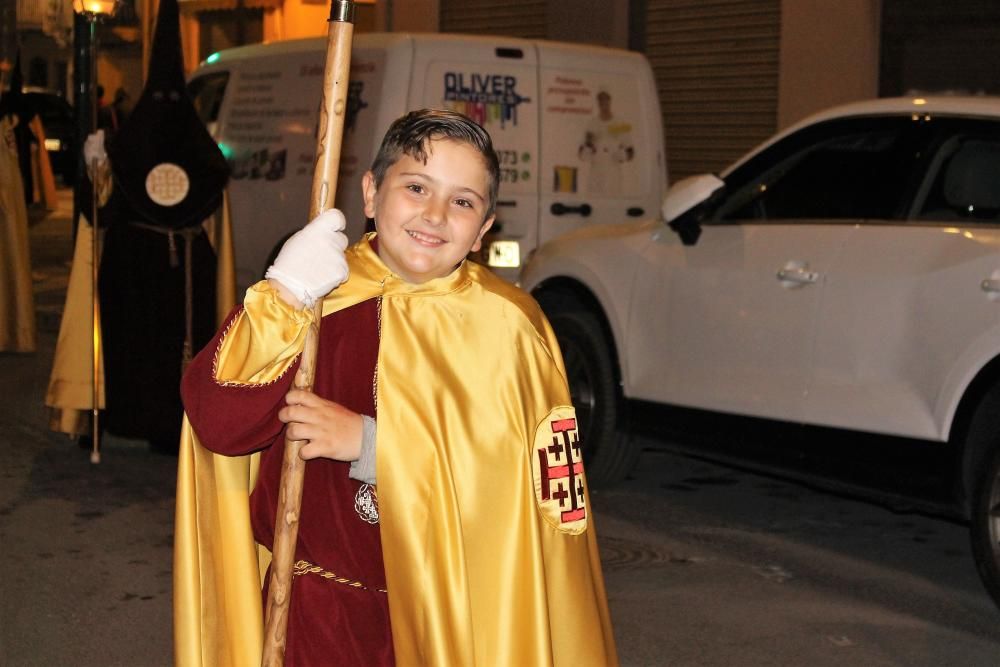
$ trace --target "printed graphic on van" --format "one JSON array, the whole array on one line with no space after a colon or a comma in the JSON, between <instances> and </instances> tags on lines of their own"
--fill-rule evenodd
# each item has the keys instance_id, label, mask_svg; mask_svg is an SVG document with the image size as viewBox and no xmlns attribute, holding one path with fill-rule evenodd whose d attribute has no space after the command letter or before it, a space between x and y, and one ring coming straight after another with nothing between
<instances>
[{"instance_id":1,"label":"printed graphic on van","mask_svg":"<svg viewBox=\"0 0 1000 667\"><path fill-rule=\"evenodd\" d=\"M577 168L563 165L556 165L553 169L553 191L560 193L577 193Z\"/></svg>"},{"instance_id":2,"label":"printed graphic on van","mask_svg":"<svg viewBox=\"0 0 1000 667\"><path fill-rule=\"evenodd\" d=\"M232 170L231 177L235 180L247 179L251 180L264 179L270 181L279 180L285 177L287 158L287 149L272 151L266 148L255 152L244 158L231 161Z\"/></svg>"},{"instance_id":3,"label":"printed graphic on van","mask_svg":"<svg viewBox=\"0 0 1000 667\"><path fill-rule=\"evenodd\" d=\"M559 138L551 142L552 191L556 193L581 193L603 197L631 196L642 190L641 175L635 161L640 145L632 107L637 95L630 82L612 81L605 76L581 72L549 71L542 83L544 113L558 117L561 121L550 126L558 131Z\"/></svg>"},{"instance_id":4,"label":"printed graphic on van","mask_svg":"<svg viewBox=\"0 0 1000 667\"><path fill-rule=\"evenodd\" d=\"M578 152L581 161L589 163L588 193L616 196L623 192L623 164L632 161L635 151L632 135L632 124L627 120L623 120L613 107L611 94L606 86L600 86L596 94L597 112L587 125Z\"/></svg>"},{"instance_id":5,"label":"printed graphic on van","mask_svg":"<svg viewBox=\"0 0 1000 667\"><path fill-rule=\"evenodd\" d=\"M463 114L485 127L488 123L499 122L502 130L509 121L515 126L518 122L518 107L522 104L531 101L529 97L521 96L517 90L518 77L507 74L493 74L469 73L448 71L444 73L444 101L446 107Z\"/></svg>"},{"instance_id":6,"label":"printed graphic on van","mask_svg":"<svg viewBox=\"0 0 1000 667\"><path fill-rule=\"evenodd\" d=\"M359 112L368 107L368 103L361 98L364 91L364 81L359 81L351 80L348 85L348 90L346 104L346 111L344 129L348 132L354 132L356 122Z\"/></svg>"}]
</instances>

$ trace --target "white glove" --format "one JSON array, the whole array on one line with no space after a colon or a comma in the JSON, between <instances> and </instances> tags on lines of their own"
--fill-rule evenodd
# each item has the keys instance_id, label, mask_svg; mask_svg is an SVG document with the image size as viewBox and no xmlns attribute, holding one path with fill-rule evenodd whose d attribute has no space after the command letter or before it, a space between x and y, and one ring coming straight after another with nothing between
<instances>
[{"instance_id":1,"label":"white glove","mask_svg":"<svg viewBox=\"0 0 1000 667\"><path fill-rule=\"evenodd\" d=\"M343 231L347 225L344 216L338 209L329 209L318 216L288 239L283 245L276 259L266 272L265 277L279 282L301 302L310 307L347 279L348 269L344 253L349 241Z\"/></svg>"},{"instance_id":2,"label":"white glove","mask_svg":"<svg viewBox=\"0 0 1000 667\"><path fill-rule=\"evenodd\" d=\"M89 135L84 142L83 153L87 167L90 168L94 161L103 162L107 160L107 155L104 144L105 138L103 129L99 129Z\"/></svg>"}]
</instances>

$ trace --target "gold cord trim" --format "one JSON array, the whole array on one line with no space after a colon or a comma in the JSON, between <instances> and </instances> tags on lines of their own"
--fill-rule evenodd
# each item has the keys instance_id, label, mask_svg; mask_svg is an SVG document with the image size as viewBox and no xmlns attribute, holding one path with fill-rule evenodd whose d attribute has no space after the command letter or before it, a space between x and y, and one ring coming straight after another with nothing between
<instances>
[{"instance_id":1,"label":"gold cord trim","mask_svg":"<svg viewBox=\"0 0 1000 667\"><path fill-rule=\"evenodd\" d=\"M233 380L218 380L218 373L219 362L222 348L230 331L236 324L240 317L239 313L231 319L231 320L220 337L213 359L212 370L212 379L218 385L223 387L238 388L243 388L264 387L275 384L283 379L288 373L294 365L296 359L301 353L292 358L289 362L287 366L277 377L270 381L262 383L257 383L241 382Z\"/></svg>"},{"instance_id":2,"label":"gold cord trim","mask_svg":"<svg viewBox=\"0 0 1000 667\"><path fill-rule=\"evenodd\" d=\"M367 590L372 590L383 593L387 593L387 590L379 588L372 589L366 586L361 582L342 577L309 562L304 560L299 560L294 564L293 571L293 576L299 576L307 574L315 574L323 578L355 588Z\"/></svg>"}]
</instances>

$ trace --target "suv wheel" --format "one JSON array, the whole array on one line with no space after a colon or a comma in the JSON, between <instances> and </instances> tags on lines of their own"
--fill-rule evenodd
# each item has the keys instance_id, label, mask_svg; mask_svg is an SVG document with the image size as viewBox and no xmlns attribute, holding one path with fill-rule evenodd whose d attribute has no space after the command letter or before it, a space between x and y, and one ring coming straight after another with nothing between
<instances>
[{"instance_id":1,"label":"suv wheel","mask_svg":"<svg viewBox=\"0 0 1000 667\"><path fill-rule=\"evenodd\" d=\"M607 484L623 480L633 467L639 454L634 438L619 426L620 417L619 396L610 348L599 322L593 314L580 310L566 310L552 313L550 319L563 355L572 401L577 414L584 445L584 457L587 476L592 485Z\"/></svg>"},{"instance_id":2,"label":"suv wheel","mask_svg":"<svg viewBox=\"0 0 1000 667\"><path fill-rule=\"evenodd\" d=\"M974 490L971 518L972 523L971 527L972 549L977 569L986 588L998 606L1000 606L1000 447L994 447L993 451L985 458L985 464L980 472Z\"/></svg>"}]
</instances>

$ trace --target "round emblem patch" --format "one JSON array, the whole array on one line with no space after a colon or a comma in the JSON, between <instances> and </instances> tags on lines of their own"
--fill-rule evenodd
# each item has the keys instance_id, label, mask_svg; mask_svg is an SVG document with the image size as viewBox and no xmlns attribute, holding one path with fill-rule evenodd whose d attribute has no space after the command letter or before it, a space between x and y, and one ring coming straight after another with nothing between
<instances>
[{"instance_id":1,"label":"round emblem patch","mask_svg":"<svg viewBox=\"0 0 1000 667\"><path fill-rule=\"evenodd\" d=\"M571 406L561 406L552 410L537 427L535 434L532 461L536 499L542 514L548 523L561 531L573 534L579 534L585 531L587 524L587 491L583 467L582 444L577 426L575 411Z\"/></svg>"},{"instance_id":2,"label":"round emblem patch","mask_svg":"<svg viewBox=\"0 0 1000 667\"><path fill-rule=\"evenodd\" d=\"M146 180L146 190L148 195L153 202L162 206L173 206L184 200L190 190L190 183L187 173L179 166L172 163L161 163L152 169L148 174Z\"/></svg>"}]
</instances>

